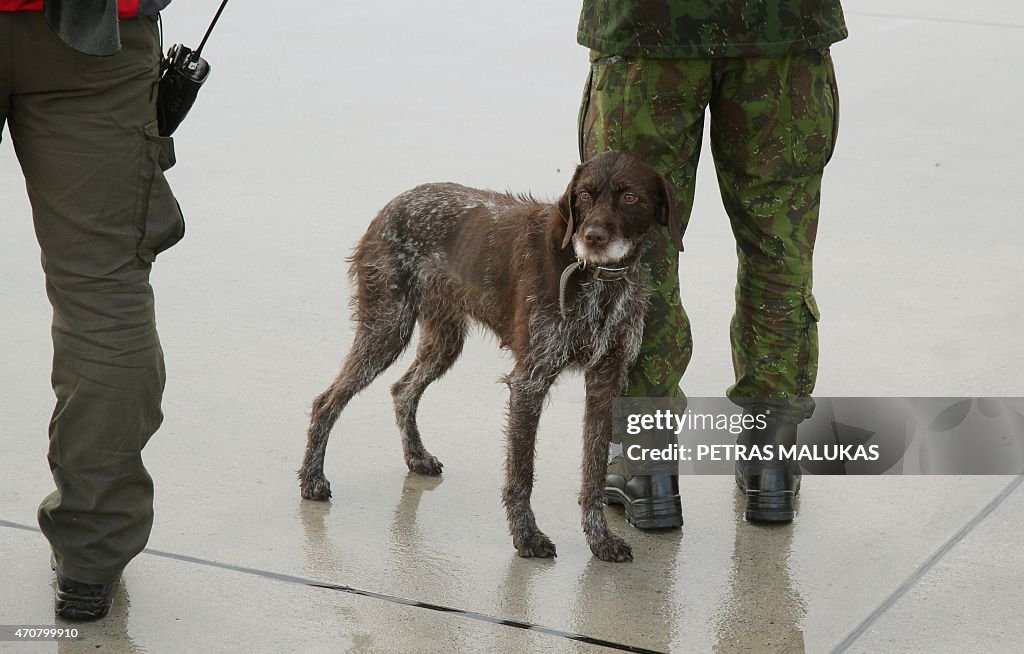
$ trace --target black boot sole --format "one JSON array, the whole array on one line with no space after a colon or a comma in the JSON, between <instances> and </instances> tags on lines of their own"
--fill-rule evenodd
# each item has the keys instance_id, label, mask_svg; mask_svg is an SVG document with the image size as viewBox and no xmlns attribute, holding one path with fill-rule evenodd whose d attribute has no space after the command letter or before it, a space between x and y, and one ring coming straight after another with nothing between
<instances>
[{"instance_id":1,"label":"black boot sole","mask_svg":"<svg viewBox=\"0 0 1024 654\"><path fill-rule=\"evenodd\" d=\"M796 493L792 491L766 491L748 490L744 492L746 497L746 507L744 516L747 521L757 522L780 523L791 522L795 516L795 510L794 505Z\"/></svg>"},{"instance_id":2,"label":"black boot sole","mask_svg":"<svg viewBox=\"0 0 1024 654\"><path fill-rule=\"evenodd\" d=\"M84 595L63 589L60 575L58 574L54 605L55 614L65 619L77 621L87 621L100 619L106 616L111 609L113 598L113 589L112 585L107 591L94 594ZM57 568L55 558L51 552L50 565L52 571L56 572Z\"/></svg>"},{"instance_id":3,"label":"black boot sole","mask_svg":"<svg viewBox=\"0 0 1024 654\"><path fill-rule=\"evenodd\" d=\"M756 522L779 523L791 522L795 516L795 499L800 489L800 478L796 477L793 490L778 490L766 491L747 489L742 476L737 475L735 479L738 489L744 493L746 500L746 504L744 516L747 521Z\"/></svg>"},{"instance_id":4,"label":"black boot sole","mask_svg":"<svg viewBox=\"0 0 1024 654\"><path fill-rule=\"evenodd\" d=\"M626 520L631 525L640 529L668 529L681 527L683 523L681 500L680 495L658 498L642 498L630 501L628 497L618 488L606 488L604 497L607 504L618 504L624 507Z\"/></svg>"},{"instance_id":5,"label":"black boot sole","mask_svg":"<svg viewBox=\"0 0 1024 654\"><path fill-rule=\"evenodd\" d=\"M111 605L110 601L90 598L69 598L55 600L55 613L64 619L80 621L98 620L108 615Z\"/></svg>"}]
</instances>

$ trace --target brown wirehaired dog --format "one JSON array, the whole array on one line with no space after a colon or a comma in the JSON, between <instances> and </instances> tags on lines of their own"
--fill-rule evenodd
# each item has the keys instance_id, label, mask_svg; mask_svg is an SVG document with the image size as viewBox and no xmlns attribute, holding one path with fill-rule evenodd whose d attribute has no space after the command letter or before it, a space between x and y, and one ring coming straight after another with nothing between
<instances>
[{"instance_id":1,"label":"brown wirehaired dog","mask_svg":"<svg viewBox=\"0 0 1024 654\"><path fill-rule=\"evenodd\" d=\"M326 501L332 493L322 470L329 433L348 401L394 362L406 347L418 321L421 333L414 363L391 388L408 469L427 476L440 474L443 464L423 447L416 421L416 407L426 387L449 370L461 352L470 319L492 330L515 357L515 368L504 379L510 390L506 430L507 446L503 500L514 545L522 557L555 557L556 547L537 526L530 502L534 476L534 444L543 401L554 379L567 367L583 371L586 387L581 492L582 526L593 554L605 561L631 561L631 547L608 529L602 505L607 456L612 428L612 400L620 391L640 345L647 304L647 275L639 263L645 236L659 225L667 225L678 248L682 248L677 221L670 219L673 205L667 181L648 164L626 153L606 152L578 166L565 193L556 204L448 183L422 185L402 194L386 205L371 223L351 258L350 275L357 287L353 300L354 318L358 324L352 348L333 382L313 403L304 462L298 474L303 498Z\"/></svg>"}]
</instances>

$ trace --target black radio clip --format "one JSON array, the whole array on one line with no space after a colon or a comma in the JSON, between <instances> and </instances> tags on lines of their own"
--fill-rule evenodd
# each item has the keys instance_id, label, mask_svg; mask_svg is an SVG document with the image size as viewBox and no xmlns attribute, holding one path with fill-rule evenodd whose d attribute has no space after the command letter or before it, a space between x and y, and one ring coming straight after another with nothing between
<instances>
[{"instance_id":1,"label":"black radio clip","mask_svg":"<svg viewBox=\"0 0 1024 654\"><path fill-rule=\"evenodd\" d=\"M161 61L157 103L158 132L162 136L171 136L191 109L203 84L209 76L210 64L200 56L207 41L228 0L223 0L208 29L199 47L194 51L181 44L171 46Z\"/></svg>"}]
</instances>

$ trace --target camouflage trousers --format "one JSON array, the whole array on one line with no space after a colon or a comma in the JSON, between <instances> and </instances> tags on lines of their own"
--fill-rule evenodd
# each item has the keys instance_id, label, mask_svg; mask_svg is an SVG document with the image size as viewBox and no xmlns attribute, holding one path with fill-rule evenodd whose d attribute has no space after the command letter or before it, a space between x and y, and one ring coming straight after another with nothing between
<instances>
[{"instance_id":1,"label":"camouflage trousers","mask_svg":"<svg viewBox=\"0 0 1024 654\"><path fill-rule=\"evenodd\" d=\"M736 381L726 394L740 405L768 406L797 422L809 416L815 406L810 396L815 383L818 353L817 324L819 314L812 291L812 259L818 219L822 172L833 151L838 125L838 95L829 52L815 50L783 57L700 59L645 59L591 53L591 69L579 113L580 154L583 161L605 150L627 150L648 161L664 174L675 190L676 217L685 229L691 212L706 109L711 111L710 139L721 193L736 241L738 264L735 311L730 332ZM630 373L625 394L634 397L683 396L678 385L692 355L692 340L688 318L679 298L678 257L665 229L646 254L654 285L640 356Z\"/></svg>"}]
</instances>

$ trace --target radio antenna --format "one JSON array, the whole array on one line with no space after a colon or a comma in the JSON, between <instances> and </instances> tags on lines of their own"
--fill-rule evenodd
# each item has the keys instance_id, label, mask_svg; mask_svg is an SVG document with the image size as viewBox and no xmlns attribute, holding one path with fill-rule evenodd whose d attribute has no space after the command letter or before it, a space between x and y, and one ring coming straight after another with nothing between
<instances>
[{"instance_id":1,"label":"radio antenna","mask_svg":"<svg viewBox=\"0 0 1024 654\"><path fill-rule=\"evenodd\" d=\"M193 53L194 58L198 59L213 29L226 5L229 0L223 0L219 7L198 48Z\"/></svg>"}]
</instances>

